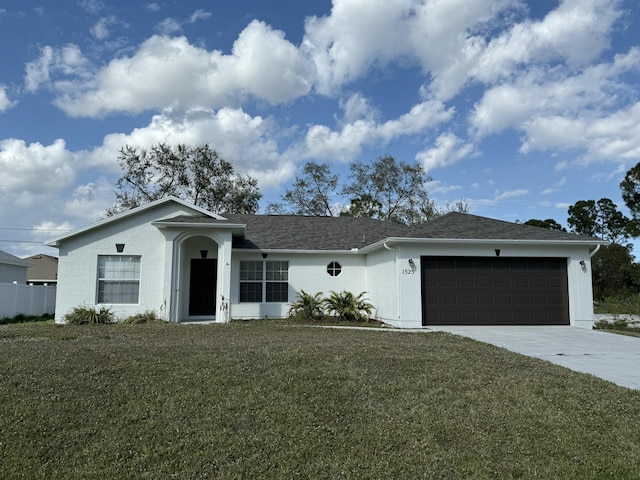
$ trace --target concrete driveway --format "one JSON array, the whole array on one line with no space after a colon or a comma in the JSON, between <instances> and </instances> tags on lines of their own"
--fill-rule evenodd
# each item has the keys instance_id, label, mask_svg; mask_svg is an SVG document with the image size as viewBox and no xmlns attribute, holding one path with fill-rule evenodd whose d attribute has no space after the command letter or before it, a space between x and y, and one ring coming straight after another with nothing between
<instances>
[{"instance_id":1,"label":"concrete driveway","mask_svg":"<svg viewBox=\"0 0 640 480\"><path fill-rule=\"evenodd\" d=\"M468 337L528 356L542 359L576 371L591 374L619 385L633 389L640 389L640 337L633 337L568 326L428 326L431 331L443 331Z\"/></svg>"}]
</instances>

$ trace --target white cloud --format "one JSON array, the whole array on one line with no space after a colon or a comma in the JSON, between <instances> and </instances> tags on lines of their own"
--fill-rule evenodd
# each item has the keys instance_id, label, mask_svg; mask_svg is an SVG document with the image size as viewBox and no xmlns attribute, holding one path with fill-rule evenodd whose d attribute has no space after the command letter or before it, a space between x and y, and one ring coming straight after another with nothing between
<instances>
[{"instance_id":1,"label":"white cloud","mask_svg":"<svg viewBox=\"0 0 640 480\"><path fill-rule=\"evenodd\" d=\"M177 20L173 18L166 18L158 24L157 24L155 29L163 35L169 36L176 33L181 31L182 27L181 23Z\"/></svg>"},{"instance_id":2,"label":"white cloud","mask_svg":"<svg viewBox=\"0 0 640 480\"><path fill-rule=\"evenodd\" d=\"M473 152L473 144L466 144L454 134L450 133L446 133L441 135L437 138L435 147L421 151L416 156L416 160L422 164L428 173L434 169L453 165Z\"/></svg>"},{"instance_id":3,"label":"white cloud","mask_svg":"<svg viewBox=\"0 0 640 480\"><path fill-rule=\"evenodd\" d=\"M97 0L78 0L78 4L89 13L97 15L104 7L104 5L101 1Z\"/></svg>"},{"instance_id":4,"label":"white cloud","mask_svg":"<svg viewBox=\"0 0 640 480\"><path fill-rule=\"evenodd\" d=\"M306 135L304 156L325 159L333 159L347 162L357 156L364 145L386 144L393 140L404 136L422 133L428 129L441 123L450 120L454 112L453 108L446 109L441 102L425 101L412 107L410 111L394 119L379 123L373 118L360 119L342 125L340 130L334 131L324 125L314 125L309 128Z\"/></svg>"},{"instance_id":5,"label":"white cloud","mask_svg":"<svg viewBox=\"0 0 640 480\"><path fill-rule=\"evenodd\" d=\"M529 194L529 191L526 189L516 189L513 190L502 192L496 195L494 202L501 202L501 201L513 198L521 197Z\"/></svg>"},{"instance_id":6,"label":"white cloud","mask_svg":"<svg viewBox=\"0 0 640 480\"><path fill-rule=\"evenodd\" d=\"M11 101L8 96L7 93L7 88L4 84L0 84L0 113L10 108L15 105L15 102Z\"/></svg>"},{"instance_id":7,"label":"white cloud","mask_svg":"<svg viewBox=\"0 0 640 480\"><path fill-rule=\"evenodd\" d=\"M232 162L237 173L250 174L259 180L261 188L276 188L292 174L297 156L291 152L278 152L278 141L279 129L271 120L260 117L252 117L240 109L223 108L217 111L194 109L186 112L168 109L161 114L155 115L147 126L134 129L129 134L113 133L105 136L102 145L90 151L78 152L79 162L84 168L97 168L115 175L120 173L117 161L119 150L126 145L148 148L159 143L175 144L182 143L193 145L208 143L220 153L225 160Z\"/></svg>"},{"instance_id":8,"label":"white cloud","mask_svg":"<svg viewBox=\"0 0 640 480\"><path fill-rule=\"evenodd\" d=\"M0 183L0 191L5 192L38 191L50 191L61 190L72 184L75 179L76 160L74 154L66 149L64 140L59 139L47 146L37 143L27 145L23 140L13 139L0 140L0 169L3 173Z\"/></svg>"},{"instance_id":9,"label":"white cloud","mask_svg":"<svg viewBox=\"0 0 640 480\"><path fill-rule=\"evenodd\" d=\"M567 182L567 178L563 177L562 179L550 187L545 189L540 193L543 195L547 195L555 193L565 186Z\"/></svg>"},{"instance_id":10,"label":"white cloud","mask_svg":"<svg viewBox=\"0 0 640 480\"><path fill-rule=\"evenodd\" d=\"M92 35L98 40L104 40L108 38L110 34L110 26L118 22L115 16L107 16L99 19L96 23L90 30Z\"/></svg>"},{"instance_id":11,"label":"white cloud","mask_svg":"<svg viewBox=\"0 0 640 480\"><path fill-rule=\"evenodd\" d=\"M311 87L309 78L312 74L310 68L293 45L284 39L284 33L272 30L265 23L254 21L244 29L234 44L231 55L224 55L218 51L208 51L190 44L185 37L172 38L163 36L153 36L142 44L133 56L114 59L93 78L81 82L57 84L59 95L54 102L70 116L100 117L113 112L138 113L148 109L162 109L169 105L176 105L183 108L198 107L209 107L214 108L235 103L248 96L255 96L274 104L287 101L308 93Z\"/></svg>"},{"instance_id":12,"label":"white cloud","mask_svg":"<svg viewBox=\"0 0 640 480\"><path fill-rule=\"evenodd\" d=\"M90 63L86 57L82 54L81 49L76 45L72 44L68 44L61 48L55 49L50 46L46 46L41 49L39 58L26 64L24 81L26 91L33 93L39 89L43 84L50 86L60 92L66 91L72 88L77 82L86 81L91 74L90 69ZM52 76L56 76L58 80L52 81ZM72 77L69 81L64 77Z\"/></svg>"},{"instance_id":13,"label":"white cloud","mask_svg":"<svg viewBox=\"0 0 640 480\"><path fill-rule=\"evenodd\" d=\"M200 20L205 20L211 17L212 13L204 10L202 9L198 9L190 16L189 21L190 23L194 23Z\"/></svg>"}]
</instances>

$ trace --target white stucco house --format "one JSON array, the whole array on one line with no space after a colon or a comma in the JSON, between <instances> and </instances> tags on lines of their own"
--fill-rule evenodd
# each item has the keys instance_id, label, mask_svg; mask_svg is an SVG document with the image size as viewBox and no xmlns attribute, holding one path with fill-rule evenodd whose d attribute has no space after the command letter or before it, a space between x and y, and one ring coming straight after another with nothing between
<instances>
[{"instance_id":1,"label":"white stucco house","mask_svg":"<svg viewBox=\"0 0 640 480\"><path fill-rule=\"evenodd\" d=\"M169 322L218 321L285 316L300 290L310 293L348 290L356 295L363 292L375 307L374 317L390 325L412 328L438 324L566 324L592 328L593 314L590 255L604 242L600 239L458 213L450 213L426 224L412 227L365 218L250 215L217 215L170 196L46 241L47 245L59 248L56 322L62 322L64 313L79 305L107 305L121 318L147 310L156 310Z\"/></svg>"}]
</instances>

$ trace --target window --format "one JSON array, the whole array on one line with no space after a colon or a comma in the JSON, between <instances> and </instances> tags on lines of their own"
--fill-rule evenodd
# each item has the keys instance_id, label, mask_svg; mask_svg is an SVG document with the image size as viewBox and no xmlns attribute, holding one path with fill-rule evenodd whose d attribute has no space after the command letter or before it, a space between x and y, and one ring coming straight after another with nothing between
<instances>
[{"instance_id":1,"label":"window","mask_svg":"<svg viewBox=\"0 0 640 480\"><path fill-rule=\"evenodd\" d=\"M240 261L240 302L288 302L288 261Z\"/></svg>"},{"instance_id":2,"label":"window","mask_svg":"<svg viewBox=\"0 0 640 480\"><path fill-rule=\"evenodd\" d=\"M98 256L98 303L117 304L136 304L139 300L140 256L110 255L103 256Z\"/></svg>"},{"instance_id":3,"label":"window","mask_svg":"<svg viewBox=\"0 0 640 480\"><path fill-rule=\"evenodd\" d=\"M338 276L341 272L341 264L335 261L330 263L327 267L327 271L330 276Z\"/></svg>"}]
</instances>

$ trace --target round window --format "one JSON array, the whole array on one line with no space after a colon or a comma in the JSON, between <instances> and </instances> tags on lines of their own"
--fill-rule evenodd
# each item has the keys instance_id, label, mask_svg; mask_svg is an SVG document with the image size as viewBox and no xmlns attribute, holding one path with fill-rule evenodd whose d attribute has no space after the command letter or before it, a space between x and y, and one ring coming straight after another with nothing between
<instances>
[{"instance_id":1,"label":"round window","mask_svg":"<svg viewBox=\"0 0 640 480\"><path fill-rule=\"evenodd\" d=\"M341 272L342 267L341 267L340 263L336 262L331 262L327 267L327 271L330 276L338 276Z\"/></svg>"}]
</instances>

